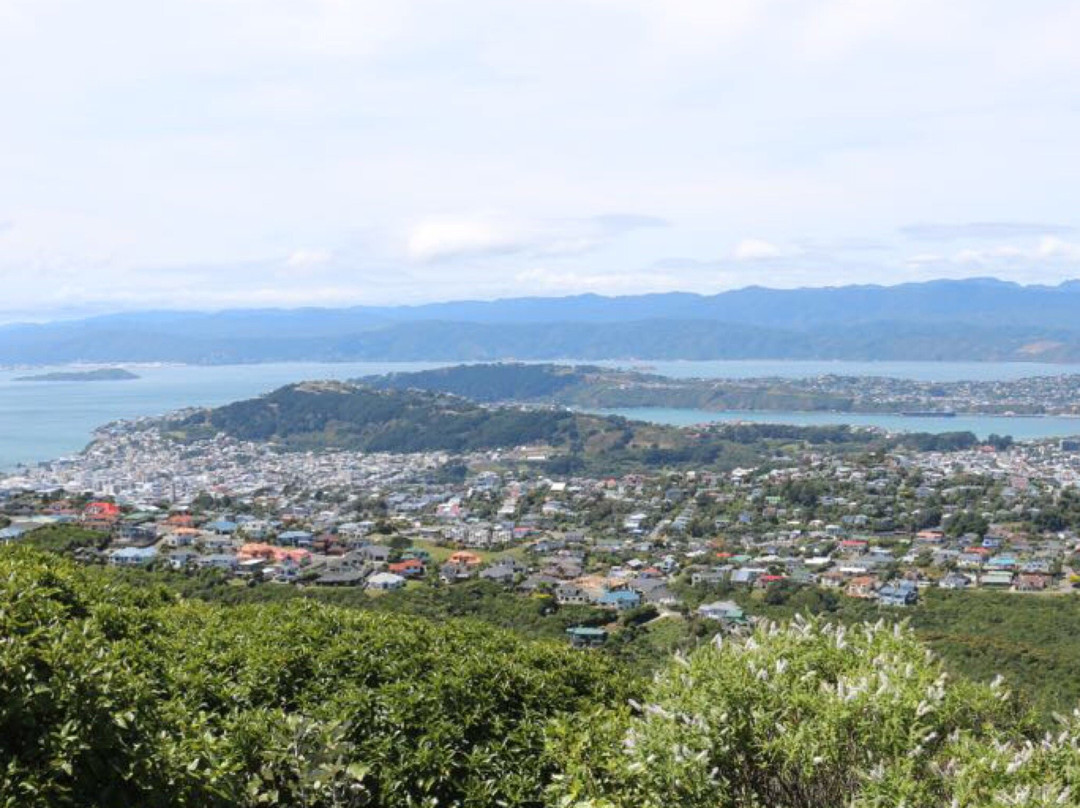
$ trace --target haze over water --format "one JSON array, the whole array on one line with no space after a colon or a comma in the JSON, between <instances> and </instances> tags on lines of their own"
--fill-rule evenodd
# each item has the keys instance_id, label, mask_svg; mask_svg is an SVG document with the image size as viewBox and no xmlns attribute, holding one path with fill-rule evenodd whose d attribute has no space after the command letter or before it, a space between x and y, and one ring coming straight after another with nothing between
<instances>
[{"instance_id":1,"label":"haze over water","mask_svg":"<svg viewBox=\"0 0 1080 808\"><path fill-rule=\"evenodd\" d=\"M15 378L61 368L43 368L0 371L0 470L48 460L80 451L90 440L94 429L110 421L159 414L190 406L214 406L263 394L283 385L309 379L347 379L388 372L420 370L454 363L358 363L274 363L232 366L129 366L140 378L135 380L88 382L16 382ZM799 361L744 361L625 361L592 363L630 367L674 377L732 378L774 377L795 378L827 374L888 376L928 381L1005 380L1072 373L1072 366L1028 363L972 363ZM618 411L627 416L667 423L688 424L728 419L805 424L816 423L853 423L919 431L970 430L983 437L993 432L1028 439L1080 434L1080 420L1068 418L1009 418L997 416L944 418L905 418L889 415L763 412L755 413L722 413L687 410L650 409Z\"/></svg>"}]
</instances>

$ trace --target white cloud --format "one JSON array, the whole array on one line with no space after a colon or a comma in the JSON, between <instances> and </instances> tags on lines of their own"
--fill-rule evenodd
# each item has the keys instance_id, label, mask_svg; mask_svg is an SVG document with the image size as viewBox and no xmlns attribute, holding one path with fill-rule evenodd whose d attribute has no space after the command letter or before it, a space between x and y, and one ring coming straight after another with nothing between
<instances>
[{"instance_id":1,"label":"white cloud","mask_svg":"<svg viewBox=\"0 0 1080 808\"><path fill-rule=\"evenodd\" d=\"M1010 0L578 0L155 0L0 0L0 110L0 222L0 268L9 302L23 310L94 298L96 305L224 304L237 300L399 300L537 291L559 287L580 289L711 288L704 264L724 274L718 284L830 283L841 266L850 281L899 282L932 273L993 272L1014 279L1063 277L1077 269L1075 189L1080 186L1080 110L1071 97L1080 77L1076 4L1063 0L1023 5ZM650 282L647 269L670 255L689 259ZM612 210L662 216L664 226ZM965 223L897 229L910 222ZM858 250L868 239L884 248Z\"/></svg>"},{"instance_id":2,"label":"white cloud","mask_svg":"<svg viewBox=\"0 0 1080 808\"><path fill-rule=\"evenodd\" d=\"M1066 241L1058 237L1046 236L1040 240L1037 249L1037 253L1039 257L1051 259L1059 259L1072 262L1080 262L1080 244Z\"/></svg>"},{"instance_id":3,"label":"white cloud","mask_svg":"<svg viewBox=\"0 0 1080 808\"><path fill-rule=\"evenodd\" d=\"M305 269L314 267L325 264L332 260L333 255L330 251L324 250L299 249L291 253L286 260L286 266L298 269Z\"/></svg>"},{"instance_id":4,"label":"white cloud","mask_svg":"<svg viewBox=\"0 0 1080 808\"><path fill-rule=\"evenodd\" d=\"M785 250L767 241L751 238L744 239L737 244L734 251L735 259L741 261L750 261L777 258L785 255Z\"/></svg>"},{"instance_id":5,"label":"white cloud","mask_svg":"<svg viewBox=\"0 0 1080 808\"><path fill-rule=\"evenodd\" d=\"M512 223L491 218L477 217L437 217L423 220L412 227L408 234L406 248L409 258L419 261L433 261L460 257L479 256L517 251L523 248L526 241L524 234Z\"/></svg>"}]
</instances>

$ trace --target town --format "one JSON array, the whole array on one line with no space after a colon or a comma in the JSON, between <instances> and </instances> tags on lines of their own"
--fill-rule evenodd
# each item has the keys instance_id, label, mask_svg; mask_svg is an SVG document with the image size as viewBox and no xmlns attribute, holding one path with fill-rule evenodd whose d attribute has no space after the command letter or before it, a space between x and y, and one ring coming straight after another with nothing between
<instances>
[{"instance_id":1,"label":"town","mask_svg":"<svg viewBox=\"0 0 1080 808\"><path fill-rule=\"evenodd\" d=\"M73 549L82 561L148 569L215 570L238 585L357 588L372 594L485 580L525 597L543 593L562 606L590 606L616 616L640 610L653 619L690 613L730 629L754 617L727 595L737 591L775 594L806 587L888 608L916 608L925 588L998 590L1031 594L1070 590L1080 583L1078 552L1080 453L1074 441L1025 443L948 452L897 451L852 455L797 447L754 469L660 471L599 478L553 476L543 472L544 446L459 455L370 453L331 450L300 452L219 435L192 443L174 442L154 423L109 424L83 454L23 470L0 481L0 502L8 524L0 532L0 541L18 543L59 524L76 526L95 539ZM574 644L601 644L608 635L602 625L570 628Z\"/></svg>"}]
</instances>

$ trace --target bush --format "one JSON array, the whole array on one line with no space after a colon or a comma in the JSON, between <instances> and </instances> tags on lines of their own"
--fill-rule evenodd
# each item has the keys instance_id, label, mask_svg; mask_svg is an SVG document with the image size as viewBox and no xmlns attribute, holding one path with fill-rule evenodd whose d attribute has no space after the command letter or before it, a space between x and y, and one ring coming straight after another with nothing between
<instances>
[{"instance_id":1,"label":"bush","mask_svg":"<svg viewBox=\"0 0 1080 808\"><path fill-rule=\"evenodd\" d=\"M1080 722L1070 721L1061 736L1036 743L1034 725L1000 686L949 680L938 661L904 627L879 624L847 629L822 622L796 620L785 628L771 623L744 637L719 641L671 664L650 689L644 705L602 709L587 717L567 717L552 734L552 753L571 762L549 794L556 804L579 806L634 806L821 808L833 806L1045 805L1080 782Z\"/></svg>"},{"instance_id":2,"label":"bush","mask_svg":"<svg viewBox=\"0 0 1080 808\"><path fill-rule=\"evenodd\" d=\"M512 634L468 621L441 622L349 610L304 599L234 606L183 600L161 588L118 585L107 571L87 568L19 548L0 551L0 715L0 805L95 806L320 805L538 806L555 764L543 755L546 721L555 716L626 698L625 679L603 656L575 652L560 644L523 641Z\"/></svg>"}]
</instances>

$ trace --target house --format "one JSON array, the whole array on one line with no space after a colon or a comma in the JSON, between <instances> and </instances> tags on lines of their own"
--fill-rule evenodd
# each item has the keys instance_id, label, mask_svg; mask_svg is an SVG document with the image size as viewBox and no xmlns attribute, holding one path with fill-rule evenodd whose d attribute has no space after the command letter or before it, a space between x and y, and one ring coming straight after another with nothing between
<instances>
[{"instance_id":1,"label":"house","mask_svg":"<svg viewBox=\"0 0 1080 808\"><path fill-rule=\"evenodd\" d=\"M1011 588L1013 580L1013 572L1005 570L999 570L986 573L980 577L980 586L992 588Z\"/></svg>"},{"instance_id":2,"label":"house","mask_svg":"<svg viewBox=\"0 0 1080 808\"><path fill-rule=\"evenodd\" d=\"M474 576L474 568L462 564L448 563L443 564L440 568L439 577L442 582L449 584L469 579Z\"/></svg>"},{"instance_id":3,"label":"house","mask_svg":"<svg viewBox=\"0 0 1080 808\"><path fill-rule=\"evenodd\" d=\"M240 565L240 560L236 555L223 553L219 553L196 557L195 564L201 568L212 568L230 572L236 571Z\"/></svg>"},{"instance_id":4,"label":"house","mask_svg":"<svg viewBox=\"0 0 1080 808\"><path fill-rule=\"evenodd\" d=\"M177 570L185 569L188 565L192 564L199 554L192 550L186 550L182 549L171 552L167 557L170 567Z\"/></svg>"},{"instance_id":5,"label":"house","mask_svg":"<svg viewBox=\"0 0 1080 808\"><path fill-rule=\"evenodd\" d=\"M912 606L916 604L918 599L917 587L914 581L904 580L885 584L877 591L878 603L885 606Z\"/></svg>"},{"instance_id":6,"label":"house","mask_svg":"<svg viewBox=\"0 0 1080 808\"><path fill-rule=\"evenodd\" d=\"M379 572L372 575L368 578L366 586L370 589L385 591L396 590L403 588L406 582L405 578L399 575L387 572Z\"/></svg>"},{"instance_id":7,"label":"house","mask_svg":"<svg viewBox=\"0 0 1080 808\"><path fill-rule=\"evenodd\" d=\"M1018 576L1016 587L1018 591L1027 592L1038 592L1045 591L1051 583L1052 579L1050 575L1039 573L1022 573Z\"/></svg>"},{"instance_id":8,"label":"house","mask_svg":"<svg viewBox=\"0 0 1080 808\"><path fill-rule=\"evenodd\" d=\"M388 563L392 552L390 547L384 545L370 544L359 548L356 551L367 561L380 564L384 564Z\"/></svg>"},{"instance_id":9,"label":"house","mask_svg":"<svg viewBox=\"0 0 1080 808\"><path fill-rule=\"evenodd\" d=\"M691 586L718 586L726 583L730 575L731 567L725 567L702 571L695 571L691 573Z\"/></svg>"},{"instance_id":10,"label":"house","mask_svg":"<svg viewBox=\"0 0 1080 808\"><path fill-rule=\"evenodd\" d=\"M480 572L479 577L483 579L495 581L501 583L512 583L519 571L513 563L500 563L483 570Z\"/></svg>"},{"instance_id":11,"label":"house","mask_svg":"<svg viewBox=\"0 0 1080 808\"><path fill-rule=\"evenodd\" d=\"M678 599L665 583L646 592L641 593L645 602L657 605L666 606L673 606L678 603Z\"/></svg>"},{"instance_id":12,"label":"house","mask_svg":"<svg viewBox=\"0 0 1080 808\"><path fill-rule=\"evenodd\" d=\"M874 597L874 589L877 579L873 576L856 576L849 581L845 590L845 594L850 597L864 599L869 599Z\"/></svg>"},{"instance_id":13,"label":"house","mask_svg":"<svg viewBox=\"0 0 1080 808\"><path fill-rule=\"evenodd\" d=\"M422 577L425 570L425 565L419 558L409 558L388 565L387 570L391 573L399 575L408 578Z\"/></svg>"},{"instance_id":14,"label":"house","mask_svg":"<svg viewBox=\"0 0 1080 808\"><path fill-rule=\"evenodd\" d=\"M640 593L627 589L622 589L604 592L598 600L597 604L606 608L613 608L619 611L623 611L634 608L641 605L642 599Z\"/></svg>"},{"instance_id":15,"label":"house","mask_svg":"<svg viewBox=\"0 0 1080 808\"><path fill-rule=\"evenodd\" d=\"M158 552L156 548L152 547L138 548L140 547L125 547L113 551L109 556L109 564L116 566L139 566L146 565L153 562L158 557Z\"/></svg>"},{"instance_id":16,"label":"house","mask_svg":"<svg viewBox=\"0 0 1080 808\"><path fill-rule=\"evenodd\" d=\"M277 538L278 543L284 545L300 547L310 547L314 541L314 536L311 532L302 530L291 530L280 533Z\"/></svg>"},{"instance_id":17,"label":"house","mask_svg":"<svg viewBox=\"0 0 1080 808\"><path fill-rule=\"evenodd\" d=\"M956 590L968 588L972 583L969 577L960 573L953 572L946 575L939 583L939 588Z\"/></svg>"},{"instance_id":18,"label":"house","mask_svg":"<svg viewBox=\"0 0 1080 808\"><path fill-rule=\"evenodd\" d=\"M598 627L578 626L569 628L566 631L570 637L572 646L576 648L590 648L602 646L606 641L609 633L603 628Z\"/></svg>"},{"instance_id":19,"label":"house","mask_svg":"<svg viewBox=\"0 0 1080 808\"><path fill-rule=\"evenodd\" d=\"M547 575L537 573L531 575L522 582L518 588L523 591L530 592L537 592L543 590L553 590L560 584L560 579Z\"/></svg>"},{"instance_id":20,"label":"house","mask_svg":"<svg viewBox=\"0 0 1080 808\"><path fill-rule=\"evenodd\" d=\"M157 538L157 530L155 524L143 524L131 522L124 522L120 527L117 533L117 540L126 544L138 546L148 546L154 543Z\"/></svg>"},{"instance_id":21,"label":"house","mask_svg":"<svg viewBox=\"0 0 1080 808\"><path fill-rule=\"evenodd\" d=\"M448 561L449 563L468 566L479 566L482 562L482 558L478 554L468 551L463 550L455 552L449 556Z\"/></svg>"},{"instance_id":22,"label":"house","mask_svg":"<svg viewBox=\"0 0 1080 808\"><path fill-rule=\"evenodd\" d=\"M238 529L238 523L225 519L219 519L204 525L205 529L218 534L226 535L230 535Z\"/></svg>"},{"instance_id":23,"label":"house","mask_svg":"<svg viewBox=\"0 0 1080 808\"><path fill-rule=\"evenodd\" d=\"M593 594L588 590L572 582L563 582L558 585L555 590L556 601L561 605L574 604L592 604L594 601Z\"/></svg>"},{"instance_id":24,"label":"house","mask_svg":"<svg viewBox=\"0 0 1080 808\"><path fill-rule=\"evenodd\" d=\"M267 562L263 559L255 559L239 560L234 573L239 576L250 578L262 577L267 566Z\"/></svg>"},{"instance_id":25,"label":"house","mask_svg":"<svg viewBox=\"0 0 1080 808\"><path fill-rule=\"evenodd\" d=\"M363 569L343 568L326 571L315 580L315 584L321 586L332 586L339 587L356 586L362 584L368 576L368 571Z\"/></svg>"},{"instance_id":26,"label":"house","mask_svg":"<svg viewBox=\"0 0 1080 808\"><path fill-rule=\"evenodd\" d=\"M720 621L731 624L741 624L746 622L745 614L742 608L732 601L717 601L712 603L704 604L698 607L697 614L703 618Z\"/></svg>"},{"instance_id":27,"label":"house","mask_svg":"<svg viewBox=\"0 0 1080 808\"><path fill-rule=\"evenodd\" d=\"M113 503L104 501L90 502L84 509L82 515L82 521L85 526L94 529L110 530L119 520L121 515L120 508Z\"/></svg>"}]
</instances>

